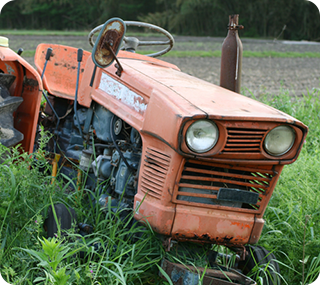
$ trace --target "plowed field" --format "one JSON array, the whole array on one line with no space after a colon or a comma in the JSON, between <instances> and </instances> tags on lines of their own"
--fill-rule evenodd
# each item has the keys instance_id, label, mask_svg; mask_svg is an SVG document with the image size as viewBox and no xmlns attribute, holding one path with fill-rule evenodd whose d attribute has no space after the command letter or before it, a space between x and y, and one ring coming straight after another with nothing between
<instances>
[{"instance_id":1,"label":"plowed field","mask_svg":"<svg viewBox=\"0 0 320 285\"><path fill-rule=\"evenodd\" d=\"M291 94L295 94L299 96L309 91L320 88L320 58L294 57L290 58L278 57L257 57L244 57L242 64L242 92L248 95L252 94L256 96L263 94L277 95L281 88L287 90ZM220 57L170 57L170 52L167 57L162 57L163 60L176 64L181 70L204 80L219 84L220 72ZM38 44L44 42L62 44L90 50L91 48L86 37L82 36L7 36L10 40L10 47L14 50L18 50L21 46L25 50L34 50ZM293 42L264 40L242 39L243 45L243 50L252 51L301 52L320 52L320 43L306 42ZM221 49L223 38L203 37L191 37L175 36L176 43L174 49L184 51L213 51ZM32 64L33 58L27 57L26 59Z\"/></svg>"}]
</instances>

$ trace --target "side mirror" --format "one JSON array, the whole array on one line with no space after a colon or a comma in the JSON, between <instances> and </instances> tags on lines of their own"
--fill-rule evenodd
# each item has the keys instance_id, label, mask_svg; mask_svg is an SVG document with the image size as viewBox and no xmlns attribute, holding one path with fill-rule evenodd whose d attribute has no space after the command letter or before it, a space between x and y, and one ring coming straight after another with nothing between
<instances>
[{"instance_id":1,"label":"side mirror","mask_svg":"<svg viewBox=\"0 0 320 285\"><path fill-rule=\"evenodd\" d=\"M112 64L120 48L121 43L123 38L126 31L126 26L123 20L119 18L112 18L107 21L103 26L96 40L92 53L92 58L95 65L101 68L104 68Z\"/></svg>"}]
</instances>

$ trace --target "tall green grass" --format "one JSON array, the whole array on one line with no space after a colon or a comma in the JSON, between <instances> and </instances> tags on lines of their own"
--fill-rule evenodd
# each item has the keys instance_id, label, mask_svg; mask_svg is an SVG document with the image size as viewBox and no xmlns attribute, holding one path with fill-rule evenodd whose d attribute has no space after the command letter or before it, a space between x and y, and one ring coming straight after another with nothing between
<instances>
[{"instance_id":1,"label":"tall green grass","mask_svg":"<svg viewBox=\"0 0 320 285\"><path fill-rule=\"evenodd\" d=\"M13 250L14 247L20 247L37 248L39 244L38 238L44 235L42 224L52 197L55 201L61 199L65 194L54 186L50 184L51 178L46 172L51 168L45 157L42 147L37 154L31 155L24 153L20 153L18 147L9 150L0 144L0 183L1 187L0 194L0 264L2 276L7 277L7 280L11 280L20 273L28 270L30 264L29 259L17 254ZM40 143L43 147L47 140L44 136Z\"/></svg>"},{"instance_id":2,"label":"tall green grass","mask_svg":"<svg viewBox=\"0 0 320 285\"><path fill-rule=\"evenodd\" d=\"M99 203L92 202L99 200L99 191L93 192L84 188L73 191L75 182L69 178L60 176L52 184L51 167L45 158L46 153L41 147L36 154L30 156L26 153L20 154L17 147L10 152L0 144L0 156L2 160L0 167L0 180L3 187L0 192L0 242L1 246L0 257L0 271L3 278L11 284L55 284L59 285L68 284L155 284L159 281L157 265L164 255L164 251L159 240L147 225L139 224L134 220L132 210L128 209L116 211L111 207L111 198L103 208ZM76 226L68 231L67 236L59 230L57 236L47 240L43 225L49 207L57 203L63 203L76 210L78 221L95 226L93 232L88 234L84 237L78 233Z\"/></svg>"},{"instance_id":3,"label":"tall green grass","mask_svg":"<svg viewBox=\"0 0 320 285\"><path fill-rule=\"evenodd\" d=\"M303 97L291 97L287 91L282 90L281 94L276 96L271 97L270 95L260 98L261 101L289 114L306 124L309 128L309 132L299 157L295 163L285 166L270 202L264 216L266 223L259 243L275 253L281 264L281 272L288 284L309 284L317 278L320 272L320 204L318 198L320 194L320 108L319 91L307 92Z\"/></svg>"}]
</instances>

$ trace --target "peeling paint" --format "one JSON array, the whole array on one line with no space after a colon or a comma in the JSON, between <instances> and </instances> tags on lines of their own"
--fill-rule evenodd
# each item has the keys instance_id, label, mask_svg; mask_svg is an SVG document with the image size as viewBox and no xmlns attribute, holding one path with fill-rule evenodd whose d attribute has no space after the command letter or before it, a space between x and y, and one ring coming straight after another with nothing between
<instances>
[{"instance_id":1,"label":"peeling paint","mask_svg":"<svg viewBox=\"0 0 320 285\"><path fill-rule=\"evenodd\" d=\"M6 63L5 62L6 69L7 67L7 72L10 74L14 74L15 72L15 71L11 66Z\"/></svg>"},{"instance_id":2,"label":"peeling paint","mask_svg":"<svg viewBox=\"0 0 320 285\"><path fill-rule=\"evenodd\" d=\"M99 89L105 92L109 95L115 98L137 112L141 113L139 114L144 114L147 108L147 104L145 103L144 98L133 91L129 89L129 88L117 81L112 78L105 73L102 73L101 80L100 79Z\"/></svg>"}]
</instances>

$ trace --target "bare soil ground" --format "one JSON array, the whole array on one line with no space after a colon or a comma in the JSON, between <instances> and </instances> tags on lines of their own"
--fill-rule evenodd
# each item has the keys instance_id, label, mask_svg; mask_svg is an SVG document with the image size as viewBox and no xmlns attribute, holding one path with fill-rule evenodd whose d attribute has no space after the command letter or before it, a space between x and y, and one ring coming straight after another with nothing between
<instances>
[{"instance_id":1,"label":"bare soil ground","mask_svg":"<svg viewBox=\"0 0 320 285\"><path fill-rule=\"evenodd\" d=\"M307 93L307 90L311 91L320 88L320 58L271 58L244 57L242 64L242 92L248 95L252 94L256 96L264 94L277 95L281 89L287 90L292 94L300 96ZM182 71L215 84L219 84L220 72L220 58L210 58L192 57L178 58L168 56L161 59L177 65ZM25 50L34 50L38 44L43 42L50 43L64 44L87 50L92 50L86 37L76 36L8 36L10 43L10 47L14 50L18 50L21 46ZM285 52L285 51L302 52L320 52L320 43L308 42L293 42L264 40L242 39L243 46L243 50L258 51L264 51L269 50ZM202 37L193 37L175 36L176 43L174 49L177 50L220 50L224 38ZM32 64L33 58L25 58Z\"/></svg>"}]
</instances>

